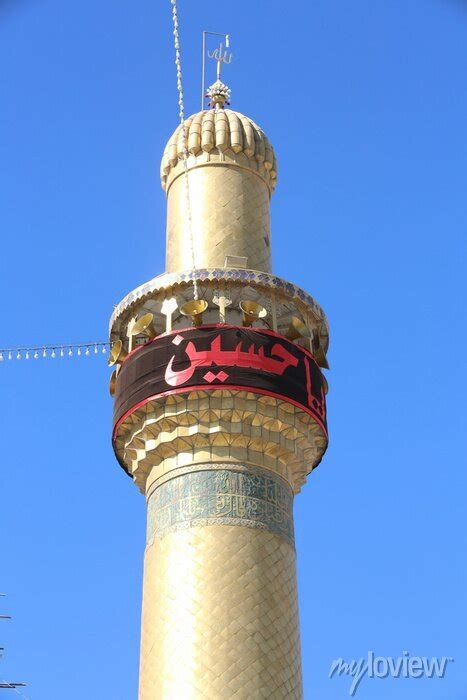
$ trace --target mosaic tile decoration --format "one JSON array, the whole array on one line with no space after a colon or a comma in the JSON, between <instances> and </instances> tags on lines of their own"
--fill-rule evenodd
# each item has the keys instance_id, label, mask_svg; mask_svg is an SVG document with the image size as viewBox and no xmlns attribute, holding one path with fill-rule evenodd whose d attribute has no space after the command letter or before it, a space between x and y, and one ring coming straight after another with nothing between
<instances>
[{"instance_id":1,"label":"mosaic tile decoration","mask_svg":"<svg viewBox=\"0 0 467 700\"><path fill-rule=\"evenodd\" d=\"M290 488L281 478L257 469L246 473L225 469L199 470L172 479L162 484L150 497L148 501L147 532L147 546L151 545L155 537L161 538L169 532L179 529L207 525L236 525L266 529L292 542L294 538L293 527L293 494Z\"/></svg>"}]
</instances>

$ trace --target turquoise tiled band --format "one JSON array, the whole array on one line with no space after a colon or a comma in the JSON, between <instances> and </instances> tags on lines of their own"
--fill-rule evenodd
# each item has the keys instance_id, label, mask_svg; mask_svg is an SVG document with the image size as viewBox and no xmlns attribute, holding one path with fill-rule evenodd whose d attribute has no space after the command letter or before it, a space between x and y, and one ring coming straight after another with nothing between
<instances>
[{"instance_id":1,"label":"turquoise tiled band","mask_svg":"<svg viewBox=\"0 0 467 700\"><path fill-rule=\"evenodd\" d=\"M176 477L166 482L154 491L148 500L147 543L151 545L155 537L160 538L172 530L207 525L237 525L266 529L293 542L293 517L292 513L293 495L290 488L281 478L260 470L245 473L226 469L196 471Z\"/></svg>"}]
</instances>

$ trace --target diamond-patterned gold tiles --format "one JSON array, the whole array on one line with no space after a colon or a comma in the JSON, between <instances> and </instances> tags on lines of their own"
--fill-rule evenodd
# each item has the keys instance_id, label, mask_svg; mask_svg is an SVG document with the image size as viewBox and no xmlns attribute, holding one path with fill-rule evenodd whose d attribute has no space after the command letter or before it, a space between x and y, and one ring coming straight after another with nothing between
<instances>
[{"instance_id":1,"label":"diamond-patterned gold tiles","mask_svg":"<svg viewBox=\"0 0 467 700\"><path fill-rule=\"evenodd\" d=\"M145 560L139 700L281 700L300 700L302 695L299 630L294 549L289 543L267 530L222 525L190 528L170 533L147 548Z\"/></svg>"},{"instance_id":2,"label":"diamond-patterned gold tiles","mask_svg":"<svg viewBox=\"0 0 467 700\"><path fill-rule=\"evenodd\" d=\"M249 268L268 272L271 268L269 190L263 181L256 175L248 171L226 165L218 164L214 167L198 167L189 171L191 220L188 214L184 174L175 180L168 193L166 268L168 272L190 269L193 265L191 235L193 236L195 267L223 267L227 255L247 257Z\"/></svg>"}]
</instances>

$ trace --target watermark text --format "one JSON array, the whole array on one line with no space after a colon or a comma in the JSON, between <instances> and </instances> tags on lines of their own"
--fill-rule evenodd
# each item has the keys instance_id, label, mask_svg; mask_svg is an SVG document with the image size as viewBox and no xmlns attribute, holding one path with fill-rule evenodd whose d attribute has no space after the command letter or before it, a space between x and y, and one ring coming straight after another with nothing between
<instances>
[{"instance_id":1,"label":"watermark text","mask_svg":"<svg viewBox=\"0 0 467 700\"><path fill-rule=\"evenodd\" d=\"M385 679L389 677L396 678L444 678L449 663L455 660L450 657L425 657L411 656L406 650L399 658L375 656L374 651L369 651L367 657L347 662L340 658L332 661L329 673L329 678L345 675L352 677L349 695L354 697L360 684L364 677Z\"/></svg>"}]
</instances>

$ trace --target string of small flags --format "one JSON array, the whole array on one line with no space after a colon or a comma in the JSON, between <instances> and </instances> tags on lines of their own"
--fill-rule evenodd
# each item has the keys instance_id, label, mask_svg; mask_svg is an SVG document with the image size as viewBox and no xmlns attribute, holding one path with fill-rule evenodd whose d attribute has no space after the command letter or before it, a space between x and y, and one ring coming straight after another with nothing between
<instances>
[{"instance_id":1,"label":"string of small flags","mask_svg":"<svg viewBox=\"0 0 467 700\"><path fill-rule=\"evenodd\" d=\"M5 361L14 360L32 360L51 358L52 359L79 356L88 357L92 355L106 355L110 348L109 342L93 342L87 343L56 345L28 346L11 348L0 348L0 363Z\"/></svg>"}]
</instances>

